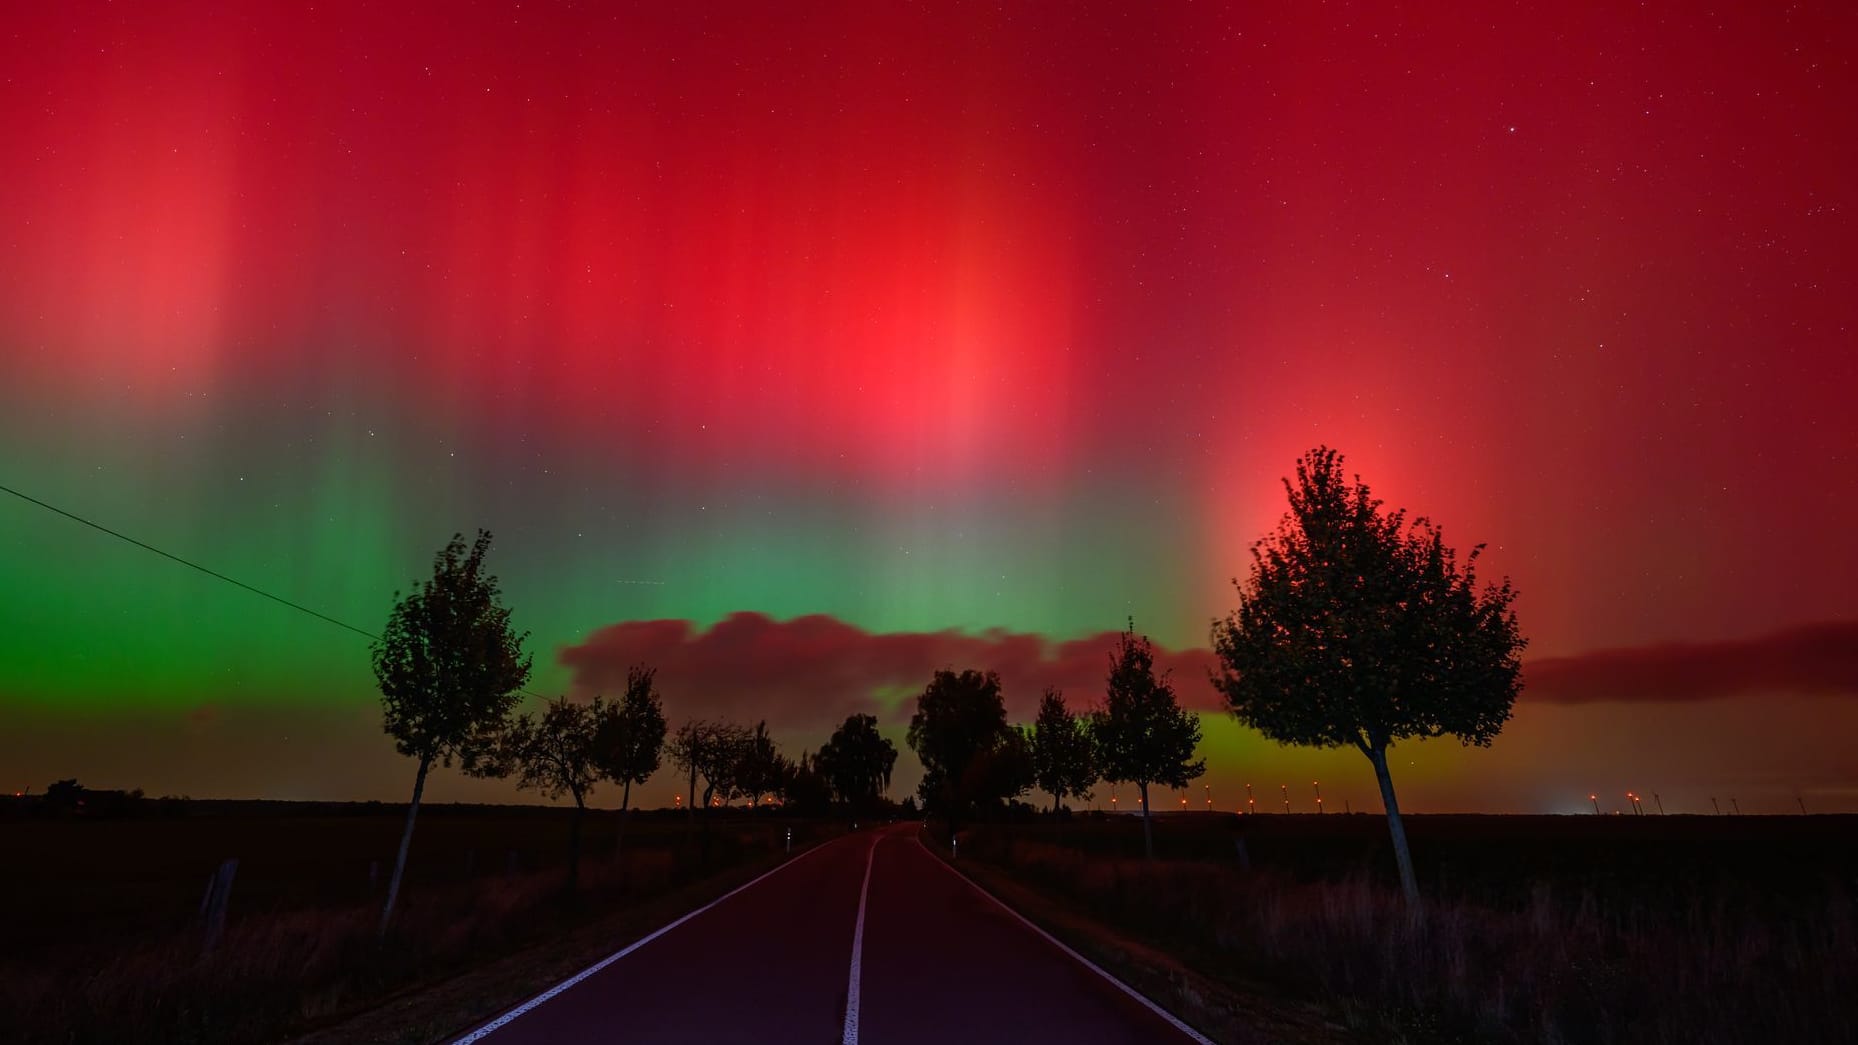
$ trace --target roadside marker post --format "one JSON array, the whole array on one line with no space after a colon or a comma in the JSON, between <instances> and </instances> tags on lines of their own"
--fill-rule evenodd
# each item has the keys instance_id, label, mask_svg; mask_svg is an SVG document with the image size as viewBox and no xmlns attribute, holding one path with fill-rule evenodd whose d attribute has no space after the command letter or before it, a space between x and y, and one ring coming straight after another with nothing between
<instances>
[{"instance_id":1,"label":"roadside marker post","mask_svg":"<svg viewBox=\"0 0 1858 1045\"><path fill-rule=\"evenodd\" d=\"M785 852L790 855L791 854L792 834L791 827L787 827L785 837Z\"/></svg>"}]
</instances>

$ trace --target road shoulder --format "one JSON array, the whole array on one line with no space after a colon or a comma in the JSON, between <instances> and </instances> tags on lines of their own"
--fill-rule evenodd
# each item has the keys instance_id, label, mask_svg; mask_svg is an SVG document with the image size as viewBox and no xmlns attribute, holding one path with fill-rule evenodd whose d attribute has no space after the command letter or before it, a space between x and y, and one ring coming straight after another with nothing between
<instances>
[{"instance_id":1,"label":"road shoulder","mask_svg":"<svg viewBox=\"0 0 1858 1045\"><path fill-rule=\"evenodd\" d=\"M817 848L823 841L785 854L733 867L630 908L604 914L560 938L538 943L442 981L420 985L379 1001L363 1010L335 1018L307 1034L290 1040L290 1045L417 1045L451 1040L568 979L623 948Z\"/></svg>"},{"instance_id":2,"label":"road shoulder","mask_svg":"<svg viewBox=\"0 0 1858 1045\"><path fill-rule=\"evenodd\" d=\"M1170 1012L1217 1041L1243 1045L1350 1045L1361 1040L1311 1007L1225 984L1196 972L1174 956L1116 932L1076 908L1022 884L1005 871L973 861L951 861L947 852L925 837L920 839L924 848L945 865L1018 914Z\"/></svg>"}]
</instances>

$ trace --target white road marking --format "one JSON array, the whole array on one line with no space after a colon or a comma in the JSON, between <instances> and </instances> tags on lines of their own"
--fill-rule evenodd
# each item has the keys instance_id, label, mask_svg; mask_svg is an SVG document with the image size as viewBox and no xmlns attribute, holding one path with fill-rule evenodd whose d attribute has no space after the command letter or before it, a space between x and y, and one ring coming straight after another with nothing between
<instances>
[{"instance_id":1,"label":"white road marking","mask_svg":"<svg viewBox=\"0 0 1858 1045\"><path fill-rule=\"evenodd\" d=\"M873 843L868 857L866 874L862 885L851 953L848 991L842 1045L857 1045L859 1038L859 1015L861 984L861 960L862 942L869 886L875 859L875 850L884 838L880 835Z\"/></svg>"},{"instance_id":2,"label":"white road marking","mask_svg":"<svg viewBox=\"0 0 1858 1045\"><path fill-rule=\"evenodd\" d=\"M471 1045L487 1037L516 1019L663 935L777 873L828 847L828 843L816 846L797 857L786 861L699 908L687 913L674 921L635 941L569 978L528 1000L454 1041L453 1045ZM859 917L862 924L862 904Z\"/></svg>"},{"instance_id":3,"label":"white road marking","mask_svg":"<svg viewBox=\"0 0 1858 1045\"><path fill-rule=\"evenodd\" d=\"M1198 1045L1215 1045L1212 1041L1138 991L1069 946L1056 938L977 884L965 874L934 855L917 837L916 842L932 862L954 874L978 893L997 905L1033 932L1159 1016Z\"/></svg>"}]
</instances>

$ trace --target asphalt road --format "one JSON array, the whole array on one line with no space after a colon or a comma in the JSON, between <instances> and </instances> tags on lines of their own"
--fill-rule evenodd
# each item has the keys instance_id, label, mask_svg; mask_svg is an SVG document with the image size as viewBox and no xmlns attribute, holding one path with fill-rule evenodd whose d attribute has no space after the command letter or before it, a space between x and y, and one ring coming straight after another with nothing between
<instances>
[{"instance_id":1,"label":"asphalt road","mask_svg":"<svg viewBox=\"0 0 1858 1045\"><path fill-rule=\"evenodd\" d=\"M945 866L916 840L917 824L902 824L852 835L817 847L457 1040L495 1045L586 1042L695 1043L796 1043L818 1045L1021 1042L1164 1043L1203 1041L1051 941Z\"/></svg>"}]
</instances>

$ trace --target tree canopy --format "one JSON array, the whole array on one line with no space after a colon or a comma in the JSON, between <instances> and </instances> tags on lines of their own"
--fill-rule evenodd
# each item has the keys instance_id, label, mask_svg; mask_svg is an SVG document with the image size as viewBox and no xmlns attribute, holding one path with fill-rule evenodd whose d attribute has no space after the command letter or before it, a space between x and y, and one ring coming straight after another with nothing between
<instances>
[{"instance_id":1,"label":"tree canopy","mask_svg":"<svg viewBox=\"0 0 1858 1045\"><path fill-rule=\"evenodd\" d=\"M495 755L484 763L488 775L515 775L517 788L535 790L551 800L569 795L580 808L602 775L599 767L596 740L600 720L610 713L610 706L597 696L591 704L575 703L564 697L546 701L539 717L524 713L512 720L502 736Z\"/></svg>"},{"instance_id":2,"label":"tree canopy","mask_svg":"<svg viewBox=\"0 0 1858 1045\"><path fill-rule=\"evenodd\" d=\"M1424 518L1409 520L1405 510L1387 511L1359 476L1345 476L1342 454L1322 446L1298 459L1293 480L1284 480L1290 508L1274 531L1252 546L1250 576L1237 586L1240 608L1214 625L1212 639L1221 668L1212 679L1237 719L1279 743L1325 747L1354 746L1375 765L1389 817L1403 886L1411 897L1417 891L1386 759L1387 746L1403 739L1454 736L1467 745L1488 746L1507 721L1520 686L1520 654L1526 643L1511 607L1515 594L1508 581L1480 584L1474 568L1484 546L1479 544L1461 561L1437 528Z\"/></svg>"},{"instance_id":3,"label":"tree canopy","mask_svg":"<svg viewBox=\"0 0 1858 1045\"><path fill-rule=\"evenodd\" d=\"M620 700L604 705L598 718L594 749L597 769L604 776L623 787L622 809L629 807L629 791L632 784L643 785L660 767L667 728L662 709L662 703L654 685L655 672L649 667L635 666L628 670L627 688Z\"/></svg>"},{"instance_id":4,"label":"tree canopy","mask_svg":"<svg viewBox=\"0 0 1858 1045\"><path fill-rule=\"evenodd\" d=\"M938 670L917 700L906 739L924 766L924 776L918 790L927 805L943 813L952 833L970 804L986 796L977 790L983 782L969 768L981 755L992 750L1007 730L1005 708L998 675L994 672Z\"/></svg>"},{"instance_id":5,"label":"tree canopy","mask_svg":"<svg viewBox=\"0 0 1858 1045\"><path fill-rule=\"evenodd\" d=\"M1153 646L1146 636L1136 636L1132 620L1111 656L1104 707L1092 716L1091 731L1097 746L1098 768L1106 781L1135 783L1142 798L1145 852L1153 857L1150 784L1179 789L1203 774L1206 762L1193 756L1202 736L1198 716L1180 707L1169 677L1155 675Z\"/></svg>"},{"instance_id":6,"label":"tree canopy","mask_svg":"<svg viewBox=\"0 0 1858 1045\"><path fill-rule=\"evenodd\" d=\"M879 734L875 715L854 714L847 717L817 754L816 765L837 800L853 810L871 804L889 785L897 754L895 743Z\"/></svg>"},{"instance_id":7,"label":"tree canopy","mask_svg":"<svg viewBox=\"0 0 1858 1045\"><path fill-rule=\"evenodd\" d=\"M403 598L398 595L383 633L371 647L375 674L383 698L384 730L394 738L397 751L427 764L436 761L448 767L455 757L466 762L489 753L528 679L532 658L521 649L528 633L517 633L510 624L511 611L501 605L499 583L483 565L493 537L481 530L468 550L458 534L435 557L432 576Z\"/></svg>"},{"instance_id":8,"label":"tree canopy","mask_svg":"<svg viewBox=\"0 0 1858 1045\"><path fill-rule=\"evenodd\" d=\"M789 771L787 761L779 752L763 721L744 737L736 752L737 763L733 770L732 779L736 794L749 798L751 805L756 804L762 796L779 792Z\"/></svg>"},{"instance_id":9,"label":"tree canopy","mask_svg":"<svg viewBox=\"0 0 1858 1045\"><path fill-rule=\"evenodd\" d=\"M571 895L576 890L586 799L602 775L598 762L598 734L601 721L610 714L610 706L597 696L591 704L575 703L564 697L546 702L539 718L525 713L515 718L503 733L494 755L478 766L482 775L515 775L518 789L532 789L553 800L569 795L576 804L571 826L567 890Z\"/></svg>"},{"instance_id":10,"label":"tree canopy","mask_svg":"<svg viewBox=\"0 0 1858 1045\"><path fill-rule=\"evenodd\" d=\"M666 748L674 764L690 776L692 793L688 799L693 807L698 805L694 788L699 776L705 782L700 805L707 807L717 798L726 803L740 793L739 771L743 765L745 752L753 742L754 733L744 726L726 721L692 720L678 728Z\"/></svg>"},{"instance_id":11,"label":"tree canopy","mask_svg":"<svg viewBox=\"0 0 1858 1045\"><path fill-rule=\"evenodd\" d=\"M385 732L394 738L397 751L418 761L407 818L383 908L379 932L385 936L396 901L426 776L435 761L448 767L456 757L469 772L494 752L508 717L520 699L532 661L522 648L527 635L512 629L509 610L501 605L499 583L484 567L492 536L481 529L469 550L457 533L434 558L432 575L403 598L398 592L383 634L370 646L373 666L383 702Z\"/></svg>"},{"instance_id":12,"label":"tree canopy","mask_svg":"<svg viewBox=\"0 0 1858 1045\"><path fill-rule=\"evenodd\" d=\"M1038 786L1052 796L1054 813L1061 808L1066 798L1087 798L1099 777L1096 762L1095 744L1086 716L1070 712L1060 691L1048 688L1042 696L1039 709L1031 734L1031 749L1035 780Z\"/></svg>"}]
</instances>

